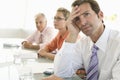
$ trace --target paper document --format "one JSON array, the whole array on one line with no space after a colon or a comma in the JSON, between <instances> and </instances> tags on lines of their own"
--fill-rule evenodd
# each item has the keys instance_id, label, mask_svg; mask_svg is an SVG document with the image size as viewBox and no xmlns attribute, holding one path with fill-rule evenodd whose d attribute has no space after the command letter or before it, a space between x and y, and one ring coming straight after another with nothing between
<instances>
[{"instance_id":1,"label":"paper document","mask_svg":"<svg viewBox=\"0 0 120 80\"><path fill-rule=\"evenodd\" d=\"M26 66L32 67L31 68L33 73L43 73L46 69L51 68L55 67L54 66L54 64L52 63L45 63L33 62L28 62Z\"/></svg>"}]
</instances>

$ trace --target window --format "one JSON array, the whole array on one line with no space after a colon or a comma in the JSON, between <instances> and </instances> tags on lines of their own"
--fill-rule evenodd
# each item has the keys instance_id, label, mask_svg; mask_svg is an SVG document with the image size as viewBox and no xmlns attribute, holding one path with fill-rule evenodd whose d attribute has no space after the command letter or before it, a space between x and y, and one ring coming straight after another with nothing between
<instances>
[{"instance_id":1,"label":"window","mask_svg":"<svg viewBox=\"0 0 120 80\"><path fill-rule=\"evenodd\" d=\"M120 30L120 26L119 28L120 22L119 23L120 19L120 11L119 6L120 8L119 1L120 0L97 0L100 4L101 9L103 10L104 15L104 19L106 26L107 24L109 28L110 26L110 28Z\"/></svg>"}]
</instances>

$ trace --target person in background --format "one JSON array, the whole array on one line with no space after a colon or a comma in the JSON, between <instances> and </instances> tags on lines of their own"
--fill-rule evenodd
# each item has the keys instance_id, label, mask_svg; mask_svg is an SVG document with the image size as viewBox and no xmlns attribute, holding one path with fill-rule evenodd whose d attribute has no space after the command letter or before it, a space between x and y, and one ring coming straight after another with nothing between
<instances>
[{"instance_id":1,"label":"person in background","mask_svg":"<svg viewBox=\"0 0 120 80\"><path fill-rule=\"evenodd\" d=\"M54 25L55 29L58 29L58 32L56 36L52 41L47 44L46 45L44 48L39 50L38 52L39 56L46 57L53 60L55 56L56 51L60 49L65 38L67 37L68 33L67 29L66 28L66 20L68 19L70 12L66 9L62 7L61 7L59 8L58 8L55 16L54 17Z\"/></svg>"},{"instance_id":2,"label":"person in background","mask_svg":"<svg viewBox=\"0 0 120 80\"><path fill-rule=\"evenodd\" d=\"M75 0L72 5L73 8L72 9L70 16L67 21L66 23L67 29L68 27L69 34L66 39L58 53L56 55L54 61L54 75L51 76L44 79L42 80L65 80L65 78L70 78L67 80L71 80L70 77L73 77L74 73L75 75L76 70L84 66L85 69L87 74L85 80L120 80L120 37L120 32L115 30L110 29L106 26L105 25L103 20L104 16L103 13L100 8L98 2L97 4L96 0ZM80 41L76 42L78 34L82 31L86 36L80 38ZM94 67L93 65L94 63Z\"/></svg>"},{"instance_id":3,"label":"person in background","mask_svg":"<svg viewBox=\"0 0 120 80\"><path fill-rule=\"evenodd\" d=\"M53 27L48 27L47 24L47 20L44 14L42 13L38 13L35 17L36 29L38 30L35 30L35 32L26 38L26 40L22 42L23 49L24 48L29 49L33 49L38 50L42 48L43 46L44 48L44 44L45 45L54 38L55 32L54 34L55 30Z\"/></svg>"}]
</instances>

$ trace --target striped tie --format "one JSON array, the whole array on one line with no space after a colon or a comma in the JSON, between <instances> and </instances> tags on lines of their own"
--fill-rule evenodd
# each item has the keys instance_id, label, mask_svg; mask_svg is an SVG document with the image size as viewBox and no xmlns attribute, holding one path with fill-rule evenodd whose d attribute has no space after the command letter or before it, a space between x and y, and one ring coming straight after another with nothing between
<instances>
[{"instance_id":1,"label":"striped tie","mask_svg":"<svg viewBox=\"0 0 120 80\"><path fill-rule=\"evenodd\" d=\"M92 50L92 54L89 64L87 74L87 80L98 80L99 73L98 72L98 60L97 53L98 47L94 45L93 44Z\"/></svg>"},{"instance_id":2,"label":"striped tie","mask_svg":"<svg viewBox=\"0 0 120 80\"><path fill-rule=\"evenodd\" d=\"M43 34L41 32L40 37L40 43L43 43Z\"/></svg>"}]
</instances>

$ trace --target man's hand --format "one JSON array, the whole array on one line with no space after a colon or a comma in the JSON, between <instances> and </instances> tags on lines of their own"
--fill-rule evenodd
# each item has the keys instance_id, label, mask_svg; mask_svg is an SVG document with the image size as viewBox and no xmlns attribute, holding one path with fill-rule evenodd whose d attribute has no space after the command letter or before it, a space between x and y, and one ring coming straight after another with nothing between
<instances>
[{"instance_id":1,"label":"man's hand","mask_svg":"<svg viewBox=\"0 0 120 80\"><path fill-rule=\"evenodd\" d=\"M24 48L26 48L31 49L32 45L32 43L26 41L25 40L22 44Z\"/></svg>"},{"instance_id":2,"label":"man's hand","mask_svg":"<svg viewBox=\"0 0 120 80\"><path fill-rule=\"evenodd\" d=\"M77 6L73 8L69 17L67 20L66 26L67 26L68 31L72 33L73 34L78 34L80 31L79 21L79 17L78 16L80 15L79 12L80 11L78 6Z\"/></svg>"},{"instance_id":3,"label":"man's hand","mask_svg":"<svg viewBox=\"0 0 120 80\"><path fill-rule=\"evenodd\" d=\"M72 43L76 42L77 39L80 31L80 27L79 22L80 21L78 16L81 15L79 13L80 11L78 6L77 6L73 8L69 17L67 20L66 25L67 30L69 31L69 35L67 37L65 41L68 42ZM76 20L77 17L78 20Z\"/></svg>"},{"instance_id":4,"label":"man's hand","mask_svg":"<svg viewBox=\"0 0 120 80\"><path fill-rule=\"evenodd\" d=\"M43 79L41 80L63 80L63 79L54 75L52 75Z\"/></svg>"},{"instance_id":5,"label":"man's hand","mask_svg":"<svg viewBox=\"0 0 120 80\"><path fill-rule=\"evenodd\" d=\"M84 68L80 68L82 69L78 69L76 73L78 76L81 76L79 77L83 79L86 78L86 73Z\"/></svg>"}]
</instances>

